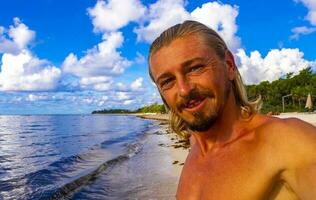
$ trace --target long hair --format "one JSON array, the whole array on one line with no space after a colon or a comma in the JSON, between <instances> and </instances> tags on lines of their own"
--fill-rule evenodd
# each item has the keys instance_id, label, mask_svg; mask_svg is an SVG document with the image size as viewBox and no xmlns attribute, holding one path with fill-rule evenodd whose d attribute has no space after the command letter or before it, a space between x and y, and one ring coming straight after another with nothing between
<instances>
[{"instance_id":1,"label":"long hair","mask_svg":"<svg viewBox=\"0 0 316 200\"><path fill-rule=\"evenodd\" d=\"M148 60L150 64L150 59L152 55L153 55L163 47L168 45L176 39L190 35L194 34L198 34L206 44L210 47L215 50L220 59L224 60L226 54L227 46L223 39L219 36L217 32L203 24L195 21L186 21L181 24L174 25L163 32L159 37L155 39L150 48ZM249 101L247 95L246 90L240 74L236 66L236 74L235 78L232 82L232 86L236 102L240 106L241 114L242 118L249 118L255 113L259 112L262 104L261 95L254 101ZM171 129L179 135L185 138L189 138L190 134L187 127L185 122L171 109L169 107L162 95L161 96L163 101L168 111L169 109L170 125ZM152 80L155 82L151 71L151 67L149 65L149 74Z\"/></svg>"}]
</instances>

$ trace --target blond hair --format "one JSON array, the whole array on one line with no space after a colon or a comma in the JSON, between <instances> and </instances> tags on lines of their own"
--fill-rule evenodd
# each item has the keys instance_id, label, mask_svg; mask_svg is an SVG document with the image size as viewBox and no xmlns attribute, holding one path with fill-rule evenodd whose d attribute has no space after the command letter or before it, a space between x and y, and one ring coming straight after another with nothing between
<instances>
[{"instance_id":1,"label":"blond hair","mask_svg":"<svg viewBox=\"0 0 316 200\"><path fill-rule=\"evenodd\" d=\"M194 34L198 34L204 41L207 45L214 49L219 58L223 60L225 59L226 52L227 50L227 46L223 39L212 29L208 27L201 23L194 21L186 21L181 24L174 25L163 32L159 37L155 39L150 48L149 55L149 62L152 55L154 54L163 47L168 45L176 39L190 35ZM247 95L246 90L240 74L236 66L236 74L235 78L232 82L233 91L237 103L240 107L242 118L250 118L254 113L259 112L262 103L260 95L255 101L249 101ZM187 129L186 123L175 113L175 111L171 110L161 94L160 92L163 101L166 107L169 111L170 121L170 125L171 129L179 135L183 137L188 138L190 135ZM149 74L152 80L155 82L154 78L153 78L150 66L149 67Z\"/></svg>"}]
</instances>

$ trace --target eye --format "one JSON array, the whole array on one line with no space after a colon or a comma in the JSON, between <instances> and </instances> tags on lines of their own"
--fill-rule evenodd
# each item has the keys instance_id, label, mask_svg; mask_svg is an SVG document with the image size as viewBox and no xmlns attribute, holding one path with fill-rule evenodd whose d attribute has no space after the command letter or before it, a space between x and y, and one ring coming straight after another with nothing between
<instances>
[{"instance_id":1,"label":"eye","mask_svg":"<svg viewBox=\"0 0 316 200\"><path fill-rule=\"evenodd\" d=\"M190 68L189 71L190 72L197 72L203 69L204 67L204 65L200 64L198 65L196 65Z\"/></svg>"},{"instance_id":2,"label":"eye","mask_svg":"<svg viewBox=\"0 0 316 200\"><path fill-rule=\"evenodd\" d=\"M167 89L169 89L172 85L174 81L174 78L170 78L172 77L168 78L167 78L161 81L160 84L160 88L164 90Z\"/></svg>"}]
</instances>

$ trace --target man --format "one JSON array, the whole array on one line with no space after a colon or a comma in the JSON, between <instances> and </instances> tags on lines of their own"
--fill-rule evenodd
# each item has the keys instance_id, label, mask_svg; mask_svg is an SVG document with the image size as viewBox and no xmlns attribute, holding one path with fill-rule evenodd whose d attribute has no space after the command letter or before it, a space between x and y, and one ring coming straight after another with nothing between
<instances>
[{"instance_id":1,"label":"man","mask_svg":"<svg viewBox=\"0 0 316 200\"><path fill-rule=\"evenodd\" d=\"M150 67L150 76L156 84L164 102L171 112L171 127L177 133L184 136L190 136L191 149L184 165L177 191L177 199L202 199L229 200L302 199L311 200L316 199L316 127L297 119L280 119L259 114L260 99L254 102L249 102L232 54L227 48L225 43L216 32L200 23L192 21L185 21L184 23L173 26L161 34L153 43L150 49L149 61Z\"/></svg>"}]
</instances>

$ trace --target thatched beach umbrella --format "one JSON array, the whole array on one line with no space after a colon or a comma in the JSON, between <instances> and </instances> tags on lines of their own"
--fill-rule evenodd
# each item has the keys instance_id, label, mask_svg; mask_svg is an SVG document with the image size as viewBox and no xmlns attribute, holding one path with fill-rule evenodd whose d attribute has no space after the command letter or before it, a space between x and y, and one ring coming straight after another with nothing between
<instances>
[{"instance_id":1,"label":"thatched beach umbrella","mask_svg":"<svg viewBox=\"0 0 316 200\"><path fill-rule=\"evenodd\" d=\"M310 111L312 109L313 105L311 97L311 96L310 92L307 97L307 99L306 103L305 108L308 108Z\"/></svg>"}]
</instances>

